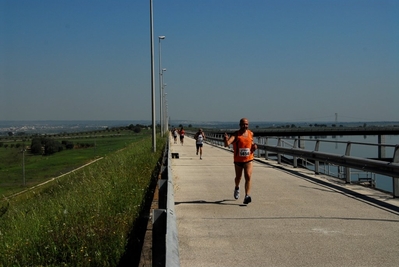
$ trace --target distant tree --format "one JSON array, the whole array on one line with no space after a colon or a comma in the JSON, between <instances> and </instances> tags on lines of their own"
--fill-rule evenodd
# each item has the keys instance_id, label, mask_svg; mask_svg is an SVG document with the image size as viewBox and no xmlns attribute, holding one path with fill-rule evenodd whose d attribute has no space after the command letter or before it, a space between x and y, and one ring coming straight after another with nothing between
<instances>
[{"instance_id":1,"label":"distant tree","mask_svg":"<svg viewBox=\"0 0 399 267\"><path fill-rule=\"evenodd\" d=\"M63 148L62 144L58 141L51 139L47 139L44 141L45 143L44 145L45 155L51 155L57 152L59 152L63 150Z\"/></svg>"},{"instance_id":2,"label":"distant tree","mask_svg":"<svg viewBox=\"0 0 399 267\"><path fill-rule=\"evenodd\" d=\"M8 132L8 136L13 136L13 132Z\"/></svg>"},{"instance_id":3,"label":"distant tree","mask_svg":"<svg viewBox=\"0 0 399 267\"><path fill-rule=\"evenodd\" d=\"M65 146L67 150L68 149L73 149L74 148L74 144L71 142L67 142Z\"/></svg>"},{"instance_id":4,"label":"distant tree","mask_svg":"<svg viewBox=\"0 0 399 267\"><path fill-rule=\"evenodd\" d=\"M39 155L42 154L42 146L41 139L39 138L33 138L31 144L31 153L35 155Z\"/></svg>"},{"instance_id":5,"label":"distant tree","mask_svg":"<svg viewBox=\"0 0 399 267\"><path fill-rule=\"evenodd\" d=\"M189 124L188 127L191 128L192 128L192 124Z\"/></svg>"},{"instance_id":6,"label":"distant tree","mask_svg":"<svg viewBox=\"0 0 399 267\"><path fill-rule=\"evenodd\" d=\"M133 131L136 133L140 133L141 131L141 127L136 127L138 126L134 127Z\"/></svg>"},{"instance_id":7,"label":"distant tree","mask_svg":"<svg viewBox=\"0 0 399 267\"><path fill-rule=\"evenodd\" d=\"M72 149L74 148L74 144L70 141L63 140L62 142L61 142L63 146L65 146L66 149Z\"/></svg>"},{"instance_id":8,"label":"distant tree","mask_svg":"<svg viewBox=\"0 0 399 267\"><path fill-rule=\"evenodd\" d=\"M259 127L259 125L256 125L256 129L260 128Z\"/></svg>"}]
</instances>

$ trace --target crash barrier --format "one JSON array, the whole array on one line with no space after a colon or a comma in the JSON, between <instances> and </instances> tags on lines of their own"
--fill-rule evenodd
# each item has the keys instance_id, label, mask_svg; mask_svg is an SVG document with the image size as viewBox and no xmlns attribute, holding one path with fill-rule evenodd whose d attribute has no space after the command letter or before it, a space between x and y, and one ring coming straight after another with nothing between
<instances>
[{"instance_id":1,"label":"crash barrier","mask_svg":"<svg viewBox=\"0 0 399 267\"><path fill-rule=\"evenodd\" d=\"M163 157L161 169L161 178L158 182L159 193L158 198L158 209L153 209L152 220L153 227L152 234L152 252L152 266L180 267L178 236L176 218L174 207L175 203L174 198L173 173L171 167L171 160L172 156L169 147L169 139L168 137L166 148Z\"/></svg>"}]
</instances>

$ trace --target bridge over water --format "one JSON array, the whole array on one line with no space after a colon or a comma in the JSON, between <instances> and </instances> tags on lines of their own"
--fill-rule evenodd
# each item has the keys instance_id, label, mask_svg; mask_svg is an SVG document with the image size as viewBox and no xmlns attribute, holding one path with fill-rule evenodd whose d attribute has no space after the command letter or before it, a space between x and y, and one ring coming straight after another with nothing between
<instances>
[{"instance_id":1,"label":"bridge over water","mask_svg":"<svg viewBox=\"0 0 399 267\"><path fill-rule=\"evenodd\" d=\"M178 153L179 157L169 159L173 201L166 209L166 216L175 219L176 232L174 236L175 245L166 245L166 266L323 266L399 266L399 200L388 194L359 185L343 183L328 176L316 175L309 170L298 168L271 160L259 159L254 163L252 196L253 202L248 205L243 205L243 195L238 201L233 198L234 180L233 158L230 150L205 144L202 161L195 153L194 139L186 138L184 145L171 144L171 153ZM173 227L169 226L167 234L173 233Z\"/></svg>"}]
</instances>

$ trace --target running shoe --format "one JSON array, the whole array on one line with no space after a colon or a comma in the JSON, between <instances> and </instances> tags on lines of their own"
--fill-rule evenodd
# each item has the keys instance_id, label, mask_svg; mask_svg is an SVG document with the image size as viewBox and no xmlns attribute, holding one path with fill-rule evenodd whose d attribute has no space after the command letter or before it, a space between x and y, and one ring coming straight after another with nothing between
<instances>
[{"instance_id":1,"label":"running shoe","mask_svg":"<svg viewBox=\"0 0 399 267\"><path fill-rule=\"evenodd\" d=\"M251 202L251 198L248 194L247 196L245 196L243 203L244 204L249 204Z\"/></svg>"},{"instance_id":2,"label":"running shoe","mask_svg":"<svg viewBox=\"0 0 399 267\"><path fill-rule=\"evenodd\" d=\"M234 193L234 198L237 199L241 196L240 195L239 188L235 188Z\"/></svg>"}]
</instances>

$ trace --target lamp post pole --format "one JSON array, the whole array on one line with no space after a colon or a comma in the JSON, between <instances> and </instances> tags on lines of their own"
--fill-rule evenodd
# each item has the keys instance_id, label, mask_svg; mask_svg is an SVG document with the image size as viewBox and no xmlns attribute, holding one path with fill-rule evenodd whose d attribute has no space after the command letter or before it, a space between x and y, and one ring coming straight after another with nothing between
<instances>
[{"instance_id":1,"label":"lamp post pole","mask_svg":"<svg viewBox=\"0 0 399 267\"><path fill-rule=\"evenodd\" d=\"M154 47L153 42L154 44L153 27L153 2L154 1L150 0L150 40L151 60L151 94L152 114L152 146L153 152L156 152L156 130L155 111L155 88L154 57Z\"/></svg>"},{"instance_id":2,"label":"lamp post pole","mask_svg":"<svg viewBox=\"0 0 399 267\"><path fill-rule=\"evenodd\" d=\"M166 96L167 98L167 93L164 93L164 116L165 128L165 132L168 133L169 133L168 124L169 124L168 119L168 105L167 100Z\"/></svg>"},{"instance_id":3,"label":"lamp post pole","mask_svg":"<svg viewBox=\"0 0 399 267\"><path fill-rule=\"evenodd\" d=\"M162 75L160 76L162 77L161 82L161 99L162 103L161 107L162 111L162 122L161 127L162 137L164 133L166 128L165 125L165 121L164 117L165 117L164 111L165 113L164 106L164 93L166 84L164 82L164 73L166 70L166 68L163 68L161 71Z\"/></svg>"},{"instance_id":4,"label":"lamp post pole","mask_svg":"<svg viewBox=\"0 0 399 267\"><path fill-rule=\"evenodd\" d=\"M161 40L165 39L165 36L158 36L159 42L159 81L160 99L160 133L162 137L163 135L163 128L162 111L162 90L163 86L162 81L163 70L161 68Z\"/></svg>"}]
</instances>

